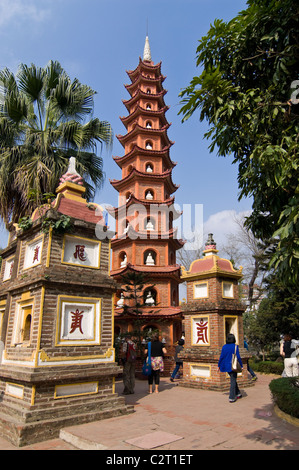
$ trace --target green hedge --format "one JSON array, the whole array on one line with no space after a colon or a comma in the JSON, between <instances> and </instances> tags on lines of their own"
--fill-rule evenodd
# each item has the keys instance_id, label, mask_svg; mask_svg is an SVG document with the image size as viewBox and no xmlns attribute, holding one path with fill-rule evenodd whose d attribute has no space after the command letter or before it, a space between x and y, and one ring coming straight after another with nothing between
<instances>
[{"instance_id":1,"label":"green hedge","mask_svg":"<svg viewBox=\"0 0 299 470\"><path fill-rule=\"evenodd\" d=\"M282 374L284 368L284 364L280 362L268 361L262 361L256 362L250 359L249 363L252 369L257 372L280 375Z\"/></svg>"},{"instance_id":2,"label":"green hedge","mask_svg":"<svg viewBox=\"0 0 299 470\"><path fill-rule=\"evenodd\" d=\"M293 417L299 418L299 377L286 377L272 380L269 385L273 400L280 410Z\"/></svg>"}]
</instances>

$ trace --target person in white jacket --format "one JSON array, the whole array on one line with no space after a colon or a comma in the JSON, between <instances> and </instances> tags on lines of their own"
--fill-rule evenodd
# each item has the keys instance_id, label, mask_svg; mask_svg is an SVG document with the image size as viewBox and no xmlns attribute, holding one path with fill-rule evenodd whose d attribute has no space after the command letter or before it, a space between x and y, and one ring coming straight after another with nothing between
<instances>
[{"instance_id":1,"label":"person in white jacket","mask_svg":"<svg viewBox=\"0 0 299 470\"><path fill-rule=\"evenodd\" d=\"M299 353L299 341L293 339L291 333L285 334L280 346L280 353L284 359L285 376L290 377L299 376L299 371L298 360L297 356Z\"/></svg>"}]
</instances>

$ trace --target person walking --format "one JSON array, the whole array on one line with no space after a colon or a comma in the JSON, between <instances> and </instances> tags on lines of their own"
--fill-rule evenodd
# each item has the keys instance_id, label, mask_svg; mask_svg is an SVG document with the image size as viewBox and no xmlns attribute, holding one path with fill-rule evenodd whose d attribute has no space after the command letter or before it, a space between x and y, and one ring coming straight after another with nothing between
<instances>
[{"instance_id":1,"label":"person walking","mask_svg":"<svg viewBox=\"0 0 299 470\"><path fill-rule=\"evenodd\" d=\"M237 372L232 370L232 358L235 351L241 368L243 368L243 364L240 356L239 349L238 345L235 344L236 342L235 336L232 334L228 334L226 344L222 348L221 353L218 364L218 371L228 373L230 377L230 383L229 402L232 403L237 401L235 400L242 398L242 395L238 387L237 380Z\"/></svg>"},{"instance_id":2,"label":"person walking","mask_svg":"<svg viewBox=\"0 0 299 470\"><path fill-rule=\"evenodd\" d=\"M136 350L136 346L132 338L131 334L126 334L122 349L123 376L123 381L124 387L123 394L127 395L128 394L134 394L135 383L135 379L136 357L137 357Z\"/></svg>"},{"instance_id":3,"label":"person walking","mask_svg":"<svg viewBox=\"0 0 299 470\"><path fill-rule=\"evenodd\" d=\"M299 371L297 355L299 351L298 347L299 345L299 341L293 339L291 333L285 334L280 346L280 353L284 359L284 368L286 377L293 377L299 375Z\"/></svg>"},{"instance_id":4,"label":"person walking","mask_svg":"<svg viewBox=\"0 0 299 470\"><path fill-rule=\"evenodd\" d=\"M160 377L160 372L164 372L164 363L163 358L167 351L163 343L159 339L159 334L157 333L152 336L151 345L151 365L152 369L151 373L148 377L149 393L153 393L153 383L155 383L155 393L159 392L158 387L159 389ZM145 354L147 355L149 349L145 349Z\"/></svg>"},{"instance_id":5,"label":"person walking","mask_svg":"<svg viewBox=\"0 0 299 470\"><path fill-rule=\"evenodd\" d=\"M183 364L183 362L179 357L178 359L178 354L183 350L184 340L182 339L181 338L178 342L178 344L175 349L175 355L174 359L176 363L176 365L171 375L170 381L173 382L180 368Z\"/></svg>"}]
</instances>

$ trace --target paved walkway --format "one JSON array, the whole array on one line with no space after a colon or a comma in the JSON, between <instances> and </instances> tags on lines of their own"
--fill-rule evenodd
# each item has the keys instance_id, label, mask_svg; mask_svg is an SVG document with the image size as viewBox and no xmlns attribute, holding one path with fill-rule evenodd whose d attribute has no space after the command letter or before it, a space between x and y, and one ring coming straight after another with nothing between
<instances>
[{"instance_id":1,"label":"paved walkway","mask_svg":"<svg viewBox=\"0 0 299 470\"><path fill-rule=\"evenodd\" d=\"M161 381L159 394L147 394L147 381L136 380L136 391L134 395L126 396L126 401L136 406L133 414L64 429L61 434L61 438L19 448L0 438L0 450L7 450L85 450L124 450L133 451L149 449L165 451L175 450L180 451L215 450L299 450L299 428L280 418L275 414L268 383L278 376L259 375L255 386L241 390L243 397L235 403L229 404L227 392L204 391L180 387L165 378ZM118 393L122 392L122 382L118 381L116 387Z\"/></svg>"}]
</instances>

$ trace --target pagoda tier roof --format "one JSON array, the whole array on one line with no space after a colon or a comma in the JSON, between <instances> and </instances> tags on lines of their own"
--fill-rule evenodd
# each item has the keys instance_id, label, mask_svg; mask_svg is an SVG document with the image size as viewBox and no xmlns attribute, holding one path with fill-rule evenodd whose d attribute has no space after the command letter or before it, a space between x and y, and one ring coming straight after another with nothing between
<instances>
[{"instance_id":1,"label":"pagoda tier roof","mask_svg":"<svg viewBox=\"0 0 299 470\"><path fill-rule=\"evenodd\" d=\"M181 307L165 307L155 306L153 307L148 307L142 308L142 313L138 314L138 318L142 317L142 319L166 318L181 317L182 313ZM114 314L115 317L128 318L133 317L131 316L137 317L137 314L130 309L129 307L124 314L124 309L122 308L115 307Z\"/></svg>"},{"instance_id":2,"label":"pagoda tier roof","mask_svg":"<svg viewBox=\"0 0 299 470\"><path fill-rule=\"evenodd\" d=\"M120 117L120 119L124 125L126 125L131 121L138 117L139 115L148 116L148 118L156 117L163 118L166 126L167 122L167 119L166 121L165 113L169 110L169 106L165 106L164 108L160 108L159 110L149 110L138 105L131 114L128 115L123 117Z\"/></svg>"},{"instance_id":3,"label":"pagoda tier roof","mask_svg":"<svg viewBox=\"0 0 299 470\"><path fill-rule=\"evenodd\" d=\"M139 59L139 63L135 69L127 71L127 73L131 80L134 81L137 79L139 74L143 71L151 72L155 72L157 76L158 75L161 75L161 67L162 63L161 61L157 64L153 64L153 62L145 61L143 61L140 56Z\"/></svg>"},{"instance_id":4,"label":"pagoda tier roof","mask_svg":"<svg viewBox=\"0 0 299 470\"><path fill-rule=\"evenodd\" d=\"M126 85L124 85L128 92L132 95L133 91L139 84L144 83L160 85L160 90L162 90L163 89L162 84L166 78L166 77L162 75L154 77L154 78L146 76L141 73L140 73L136 79L131 83Z\"/></svg>"},{"instance_id":5,"label":"pagoda tier roof","mask_svg":"<svg viewBox=\"0 0 299 470\"><path fill-rule=\"evenodd\" d=\"M161 92L154 94L153 93L149 94L145 92L140 89L138 89L135 95L133 95L130 99L126 100L122 100L123 103L129 111L131 106L137 101L138 101L142 98L148 100L146 101L157 100L159 102L161 107L165 107L164 96L167 92L164 88Z\"/></svg>"},{"instance_id":6,"label":"pagoda tier roof","mask_svg":"<svg viewBox=\"0 0 299 470\"><path fill-rule=\"evenodd\" d=\"M117 277L121 276L125 274L129 271L132 271L140 273L149 274L153 277L163 277L167 276L168 279L170 276L179 277L180 273L181 266L177 264L176 265L160 266L143 266L133 265L128 262L125 267L120 268L116 270L110 271L111 277Z\"/></svg>"},{"instance_id":7,"label":"pagoda tier roof","mask_svg":"<svg viewBox=\"0 0 299 470\"><path fill-rule=\"evenodd\" d=\"M127 232L121 235L111 239L111 245L115 245L119 244L123 242L128 243L128 240L138 241L139 240L155 240L153 241L162 240L167 240L173 243L177 246L177 250L183 247L185 243L185 240L177 239L176 236L178 230L177 228L173 228L167 231L159 232L154 230L150 231L146 230L139 230L138 232L129 224Z\"/></svg>"},{"instance_id":8,"label":"pagoda tier roof","mask_svg":"<svg viewBox=\"0 0 299 470\"><path fill-rule=\"evenodd\" d=\"M163 136L168 145L171 144L175 143L171 141L170 140L167 134L167 130L170 126L172 124L168 124L168 123L164 126L158 129L150 128L143 127L136 123L134 127L131 131L124 135L115 135L123 147L127 142L143 133L145 133L150 139L150 136L154 135L158 135L160 134L162 138Z\"/></svg>"},{"instance_id":9,"label":"pagoda tier roof","mask_svg":"<svg viewBox=\"0 0 299 470\"><path fill-rule=\"evenodd\" d=\"M151 201L144 199L139 199L132 194L131 193L129 197L126 202L126 203L119 207L108 207L107 210L111 216L115 218L115 214L117 214L119 210L122 213L129 207L133 204L138 204L142 205L146 207L151 207L157 205L162 210L164 205L168 207L174 204L175 198L173 197L166 199L168 200L158 201ZM181 216L183 212L184 211L178 211L175 209L172 211L173 215L173 220L175 220Z\"/></svg>"},{"instance_id":10,"label":"pagoda tier roof","mask_svg":"<svg viewBox=\"0 0 299 470\"><path fill-rule=\"evenodd\" d=\"M180 185L174 184L172 180L171 175L172 170L169 169L162 173L154 173L142 172L133 167L130 173L124 178L120 180L109 180L111 184L114 188L118 190L124 185L125 185L133 179L136 179L136 177L141 177L145 180L163 180L167 182L172 193L178 189Z\"/></svg>"},{"instance_id":11,"label":"pagoda tier roof","mask_svg":"<svg viewBox=\"0 0 299 470\"><path fill-rule=\"evenodd\" d=\"M121 157L113 157L114 161L117 163L120 168L122 168L123 164L127 162L130 158L134 158L138 155L144 155L149 157L150 160L153 157L164 157L167 161L170 167L173 168L177 165L177 163L172 161L169 154L169 149L173 144L172 142L167 146L165 147L161 150L150 150L140 147L136 144L134 144L130 152L125 155Z\"/></svg>"},{"instance_id":12,"label":"pagoda tier roof","mask_svg":"<svg viewBox=\"0 0 299 470\"><path fill-rule=\"evenodd\" d=\"M238 270L234 269L233 265L229 260L221 258L215 254L212 254L196 260L192 262L189 270L188 271L184 268L182 268L182 278L186 280L191 279L197 279L209 277L219 276L233 278L238 279L242 278L242 267Z\"/></svg>"}]
</instances>

